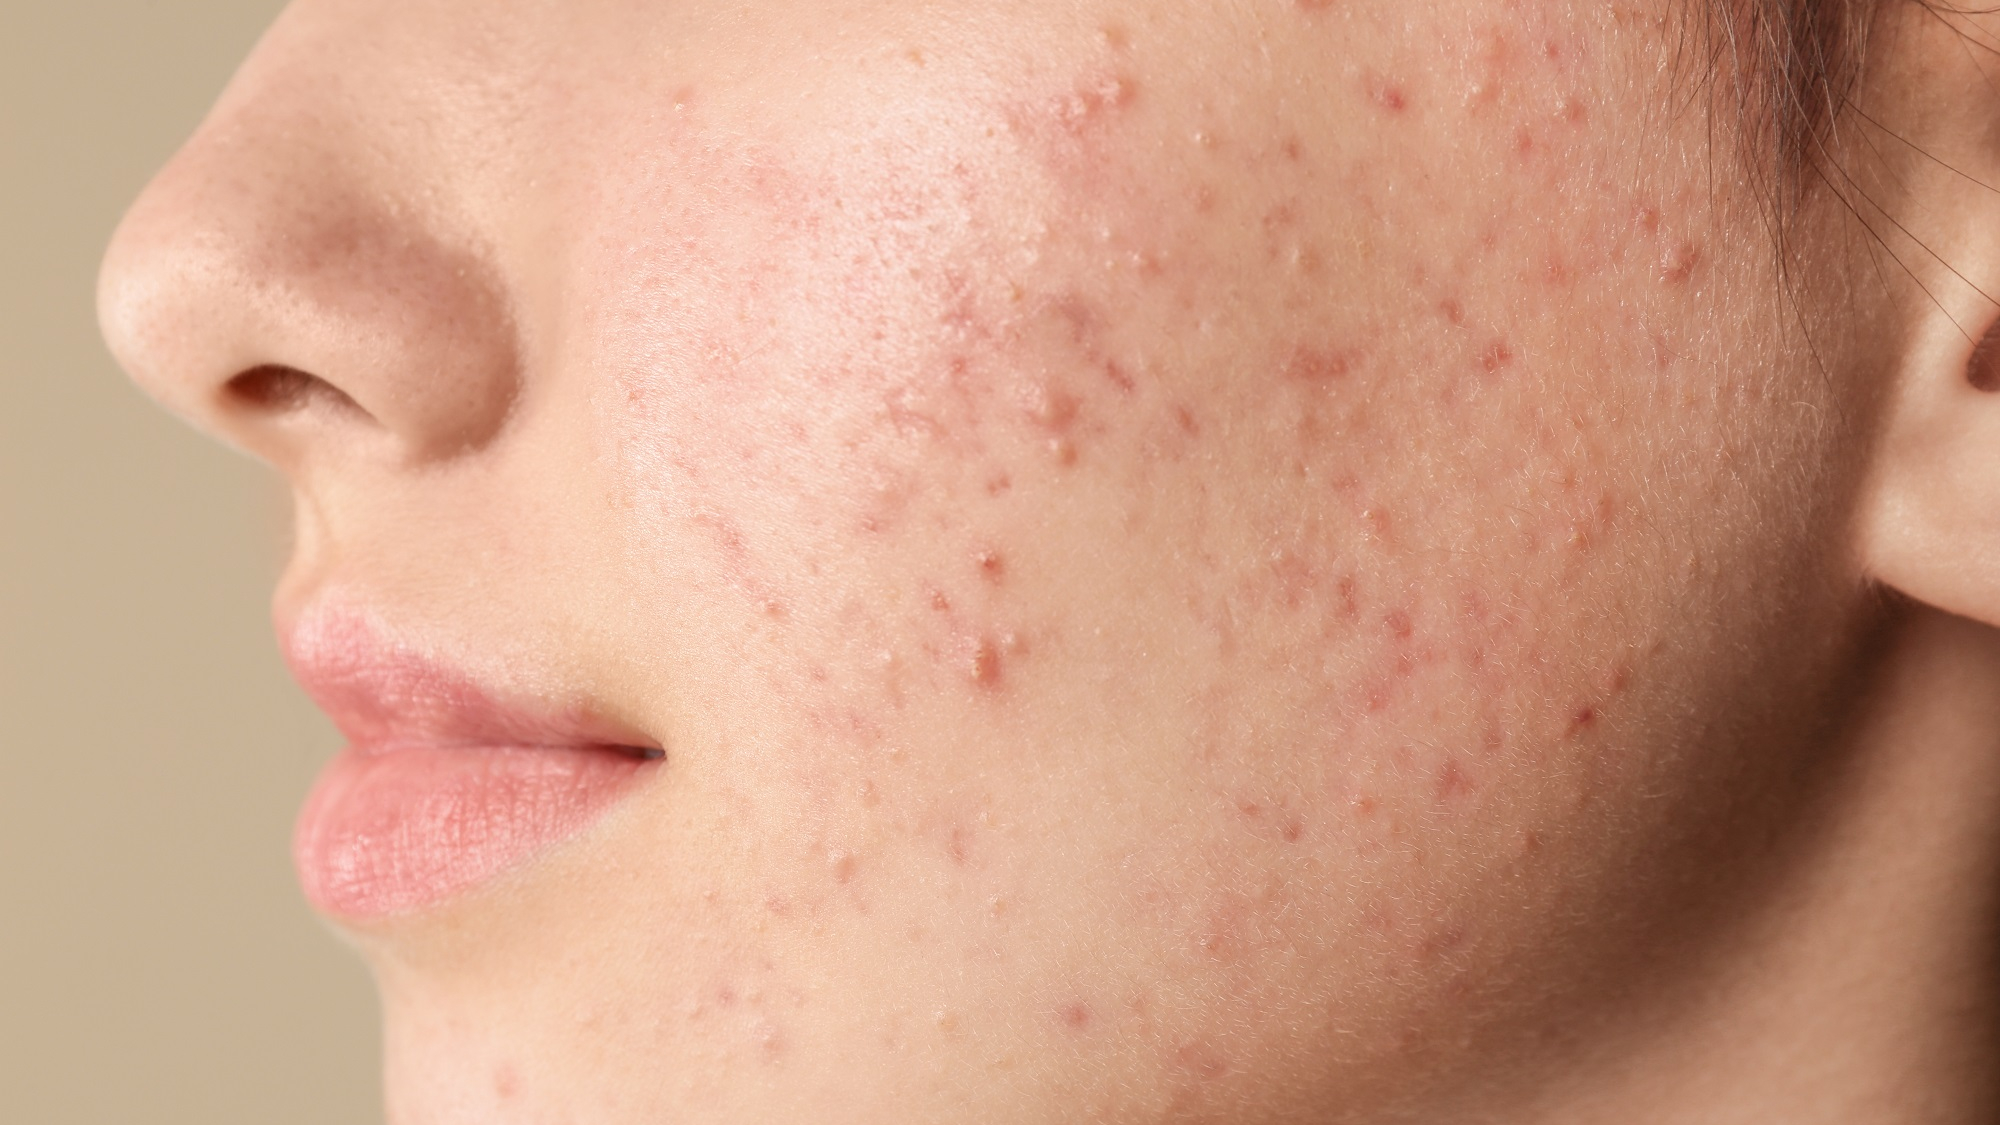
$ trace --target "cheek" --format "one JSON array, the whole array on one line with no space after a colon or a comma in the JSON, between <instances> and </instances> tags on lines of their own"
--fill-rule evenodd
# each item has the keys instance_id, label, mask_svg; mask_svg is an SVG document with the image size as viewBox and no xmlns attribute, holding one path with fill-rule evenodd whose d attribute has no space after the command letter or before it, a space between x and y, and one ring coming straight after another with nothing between
<instances>
[{"instance_id":1,"label":"cheek","mask_svg":"<svg viewBox=\"0 0 2000 1125\"><path fill-rule=\"evenodd\" d=\"M617 580L674 619L631 645L675 654L676 691L738 703L708 729L770 751L744 763L744 786L788 794L781 820L791 867L773 877L766 914L882 908L884 866L902 863L964 891L968 920L895 924L990 953L1000 934L1097 916L1153 967L1049 969L1079 996L1037 995L1059 1035L1143 1013L1152 977L1276 1013L1329 946L1401 987L1441 988L1511 947L1501 921L1536 904L1538 871L1589 868L1587 824L1643 772L1606 753L1613 730L1628 736L1682 576L1669 552L1687 515L1637 505L1668 466L1639 419L1706 441L1724 404L1683 362L1705 267L1698 187L1636 178L1586 106L1617 116L1573 30L1496 30L1457 19L1365 60L1303 37L1295 51L1345 59L1303 110L1271 76L1245 76L1227 108L1112 38L1075 66L1000 95L905 113L892 132L844 121L838 146L798 139L719 150L694 110L664 138L663 174L604 205L618 223L585 273L615 280L598 297L595 411L629 569ZM1160 1041L1214 1071L1183 1027Z\"/></svg>"}]
</instances>

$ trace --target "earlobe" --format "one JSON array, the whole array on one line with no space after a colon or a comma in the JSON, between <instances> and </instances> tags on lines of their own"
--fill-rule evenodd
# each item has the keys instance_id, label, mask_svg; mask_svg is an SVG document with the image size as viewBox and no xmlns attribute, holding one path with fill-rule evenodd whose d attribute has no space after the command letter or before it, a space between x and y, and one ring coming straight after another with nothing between
<instances>
[{"instance_id":1,"label":"earlobe","mask_svg":"<svg viewBox=\"0 0 2000 1125\"><path fill-rule=\"evenodd\" d=\"M1858 530L1863 565L1872 578L1912 598L1952 613L2000 627L2000 388L2000 312L1988 305L1983 319L1972 324L1982 331L1976 346L1955 325L1938 323L1934 338L1914 346L1891 392L1868 488L1864 493Z\"/></svg>"}]
</instances>

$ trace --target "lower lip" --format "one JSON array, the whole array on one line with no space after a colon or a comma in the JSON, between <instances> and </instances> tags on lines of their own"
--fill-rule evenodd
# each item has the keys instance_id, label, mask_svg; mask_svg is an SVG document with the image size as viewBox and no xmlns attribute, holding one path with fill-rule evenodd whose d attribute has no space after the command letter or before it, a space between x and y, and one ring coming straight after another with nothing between
<instances>
[{"instance_id":1,"label":"lower lip","mask_svg":"<svg viewBox=\"0 0 2000 1125\"><path fill-rule=\"evenodd\" d=\"M351 920L377 919L430 907L524 864L553 845L585 830L649 772L650 760L604 747L420 746L350 747L337 756L320 776L301 813L294 839L294 858L307 896L318 909Z\"/></svg>"}]
</instances>

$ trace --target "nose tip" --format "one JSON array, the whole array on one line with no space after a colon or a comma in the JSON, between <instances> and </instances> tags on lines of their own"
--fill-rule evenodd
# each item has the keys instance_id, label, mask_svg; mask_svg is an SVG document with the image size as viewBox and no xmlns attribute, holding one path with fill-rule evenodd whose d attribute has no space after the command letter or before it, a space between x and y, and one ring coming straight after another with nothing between
<instances>
[{"instance_id":1,"label":"nose tip","mask_svg":"<svg viewBox=\"0 0 2000 1125\"><path fill-rule=\"evenodd\" d=\"M337 146L290 123L256 124L219 111L136 201L108 248L99 277L99 315L104 335L116 358L145 390L198 425L290 471L338 446L344 455L368 448L405 463L449 458L486 444L502 427L519 388L515 323L499 273L444 216L399 202L425 192L422 183L382 184L348 172Z\"/></svg>"}]
</instances>

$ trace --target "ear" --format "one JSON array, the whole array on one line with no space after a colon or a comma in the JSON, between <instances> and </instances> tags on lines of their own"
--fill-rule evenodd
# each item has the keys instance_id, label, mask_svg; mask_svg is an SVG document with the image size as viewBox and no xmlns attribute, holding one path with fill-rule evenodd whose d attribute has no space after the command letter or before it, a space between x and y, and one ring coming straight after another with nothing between
<instances>
[{"instance_id":1,"label":"ear","mask_svg":"<svg viewBox=\"0 0 2000 1125\"><path fill-rule=\"evenodd\" d=\"M1892 353L1883 419L1856 525L1862 565L1870 576L1920 603L2000 627L2000 300L2000 121L2000 22L1993 13L1943 12L1926 5L1901 5L1908 22L1888 31L1864 89L1872 144L1900 151L1908 160L1883 185L1896 202L1877 213L1897 220L1889 226L1913 236L1894 249L1917 283L1902 306L1903 331Z\"/></svg>"},{"instance_id":2,"label":"ear","mask_svg":"<svg viewBox=\"0 0 2000 1125\"><path fill-rule=\"evenodd\" d=\"M1973 329L1980 334L1977 347L1949 322L1912 347L1889 397L1887 420L1879 440L1871 484L1864 494L1859 525L1862 564L1874 578L1912 598L1949 612L2000 627L2000 319L1990 313ZM1994 199L1995 223L2000 226L2000 198Z\"/></svg>"}]
</instances>

